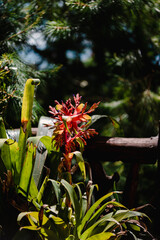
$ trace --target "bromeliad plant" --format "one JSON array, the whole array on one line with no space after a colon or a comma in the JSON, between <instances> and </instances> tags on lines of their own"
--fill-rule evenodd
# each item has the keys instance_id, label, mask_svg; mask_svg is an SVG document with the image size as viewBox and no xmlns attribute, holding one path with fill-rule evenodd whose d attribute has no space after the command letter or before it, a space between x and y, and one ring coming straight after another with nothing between
<instances>
[{"instance_id":1,"label":"bromeliad plant","mask_svg":"<svg viewBox=\"0 0 160 240\"><path fill-rule=\"evenodd\" d=\"M87 112L86 110L87 104L84 105L80 103L81 97L77 94L74 98L75 105L73 106L70 99L62 104L56 101L56 108L50 107L50 111L56 121L53 126L48 126L53 128L53 135L52 139L46 136L38 137L28 137L31 129L31 120L34 90L34 86L40 82L32 79L28 79L25 86L22 109L20 134L18 142L6 138L6 133L2 118L0 121L0 174L1 180L0 189L1 193L0 198L2 204L2 194L5 195L5 200L11 204L21 212L18 217L18 221L23 231L17 233L13 240L25 239L26 233L23 229L36 233L36 239L54 240L86 240L119 239L121 235L129 233L136 238L132 230L139 231L143 228L140 222L140 218L146 216L142 213L128 210L122 205L114 200L108 200L109 197L114 196L115 193L110 193L101 198L89 208L92 198L93 190L95 186L91 185L89 189L85 189L85 184L73 184L71 178L71 164L74 154L84 179L86 178L85 166L82 154L87 139L96 134L96 130L88 128L91 122L91 117L88 115L98 107L99 103L95 103ZM33 173L36 160L37 144L40 140L48 150L48 155L55 155L60 148L63 154L59 167L59 182L49 178L49 170L39 190L34 181ZM5 214L0 204L0 215ZM84 186L82 192L80 185ZM31 234L30 239L33 239ZM5 171L5 178L3 177Z\"/></svg>"},{"instance_id":2,"label":"bromeliad plant","mask_svg":"<svg viewBox=\"0 0 160 240\"><path fill-rule=\"evenodd\" d=\"M50 126L50 128L53 128L53 141L55 141L55 147L60 148L63 153L63 157L59 166L60 179L62 177L64 172L67 172L71 183L71 178L70 174L71 170L71 165L74 154L75 155L79 166L81 171L84 178L86 177L84 161L83 160L82 153L86 144L85 140L98 133L93 129L88 128L91 122L91 117L89 114L93 112L98 106L100 102L93 104L86 112L87 104L80 103L81 97L78 93L77 95L73 97L74 101L74 106L69 98L64 104L63 100L61 104L57 101L55 101L56 105L57 106L53 107L49 106L52 117L56 120L53 126ZM76 150L79 149L79 151Z\"/></svg>"},{"instance_id":3,"label":"bromeliad plant","mask_svg":"<svg viewBox=\"0 0 160 240\"><path fill-rule=\"evenodd\" d=\"M31 122L32 110L34 95L34 89L35 85L38 85L40 81L36 79L28 79L26 83L24 91L22 108L21 119L21 124L19 137L19 141L17 142L11 139L7 139L7 137L3 121L3 119L0 120L1 123L0 130L0 162L1 166L2 166L0 174L3 192L8 195L9 193L14 191L18 194L19 192L25 196L29 196L35 197L37 193L35 185L32 176L31 178L31 173L33 169L36 147L31 143L27 143L27 140L31 132ZM6 175L5 180L3 176L5 171Z\"/></svg>"},{"instance_id":4,"label":"bromeliad plant","mask_svg":"<svg viewBox=\"0 0 160 240\"><path fill-rule=\"evenodd\" d=\"M128 209L120 203L115 201L115 199L110 199L118 192L113 192L109 193L102 197L98 200L87 210L87 200L86 196L82 192L79 184L75 184L71 185L63 179L60 182L50 179L47 180L51 183L54 189L57 200L57 204L52 206L46 205L41 206L40 211L25 212L21 213L18 218L18 221L21 226L21 230L27 229L36 232L38 236L42 239L51 240L53 239L58 240L105 240L116 240L120 239L123 235L127 238L124 239L137 239L135 236L141 232L148 232L141 223L141 219L147 216L143 213ZM69 195L72 204L70 208L66 208L66 200ZM23 225L24 216L28 221L28 225ZM93 188L91 189L89 194L91 198Z\"/></svg>"},{"instance_id":5,"label":"bromeliad plant","mask_svg":"<svg viewBox=\"0 0 160 240\"><path fill-rule=\"evenodd\" d=\"M35 167L34 163L36 159L37 144L40 139L44 143L48 150L48 153L55 149L51 145L51 138L42 136L29 139L31 131L31 124L32 110L34 95L34 90L35 86L39 84L40 81L36 79L28 79L26 82L23 96L23 100L21 116L21 124L19 138L18 142L12 139L7 139L4 123L2 118L0 118L0 216L5 216L1 219L0 223L2 226L2 231L8 222L8 227L7 231L10 232L10 228L12 224L7 220L12 219L6 212L9 208L7 207L11 205L20 211L24 211L28 210L30 205L37 201L38 195L38 189L33 176L33 171ZM41 174L38 168L37 167L37 172Z\"/></svg>"},{"instance_id":6,"label":"bromeliad plant","mask_svg":"<svg viewBox=\"0 0 160 240\"><path fill-rule=\"evenodd\" d=\"M19 215L18 220L22 230L26 229L34 231L41 239L70 240L87 240L120 239L122 235L129 235L136 239L134 232L138 232L145 230L139 218L146 217L145 214L129 209L113 199L108 199L118 193L113 192L104 196L90 206L93 193L94 185L91 185L89 189L85 189L85 184L81 183L73 184L71 180L71 164L74 154L77 158L78 163L85 180L85 167L82 155L83 150L86 143L85 139L98 133L93 129L87 129L91 122L91 118L88 114L92 112L97 108L99 103L94 104L87 112L86 110L87 104L84 105L80 103L81 97L77 94L74 98L75 107L73 106L70 99L64 103L61 104L56 101L56 108L50 107L50 112L55 119L54 126L46 125L54 130L52 139L58 151L59 147L63 153L59 169L60 176L58 181L51 179L47 176L39 192L36 202L37 211L28 212L24 212ZM28 224L24 226L23 222L24 218L28 220ZM67 173L67 178L65 173Z\"/></svg>"},{"instance_id":7,"label":"bromeliad plant","mask_svg":"<svg viewBox=\"0 0 160 240\"><path fill-rule=\"evenodd\" d=\"M43 184L35 178L34 173L35 171L37 175L41 175L41 171L39 168L39 164L35 164L36 161L40 162L42 160L36 158L38 150L37 147L38 143L40 142L44 144L48 152L48 155L52 155L55 151L54 158L57 153L59 157L59 154L51 143L51 137L45 136L30 137L31 131L31 127L32 109L34 97L34 90L35 86L39 84L40 81L37 79L27 79L24 90L22 107L21 116L21 123L19 137L18 142L12 139L8 139L6 133L4 123L2 118L0 118L0 216L5 216L0 219L0 225L2 226L2 230L7 227L7 234L10 234L10 232L14 233L16 229L16 225L13 223L15 219L11 219L13 218L15 213L18 214L15 210L22 211L27 211L31 207L36 210L37 204L41 203L41 193L42 189L38 190L38 186L45 185L46 180L48 176L48 172ZM12 233L8 238L12 239L13 235ZM10 213L12 209L14 213ZM1 238L1 232L0 235Z\"/></svg>"}]
</instances>

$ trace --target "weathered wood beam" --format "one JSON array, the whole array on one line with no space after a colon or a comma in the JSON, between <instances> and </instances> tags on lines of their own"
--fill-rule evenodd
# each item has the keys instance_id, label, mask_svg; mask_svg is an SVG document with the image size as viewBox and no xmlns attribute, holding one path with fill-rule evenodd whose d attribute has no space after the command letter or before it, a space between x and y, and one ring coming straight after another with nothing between
<instances>
[{"instance_id":1,"label":"weathered wood beam","mask_svg":"<svg viewBox=\"0 0 160 240\"><path fill-rule=\"evenodd\" d=\"M97 159L97 161L121 161L131 163L129 162L150 163L155 163L158 157L158 136L154 137L146 138L129 138L113 137L113 138L98 136L88 141L85 151L86 157L87 155L90 159L92 158Z\"/></svg>"},{"instance_id":2,"label":"weathered wood beam","mask_svg":"<svg viewBox=\"0 0 160 240\"><path fill-rule=\"evenodd\" d=\"M85 147L85 151L84 153L87 157L92 158L95 160L104 162L105 161L121 161L131 163L131 162L148 163L154 164L156 161L158 157L158 136L147 138L132 138L112 137L108 137L98 136L91 139L87 142L87 146ZM38 128L32 128L32 134L36 136L37 129Z\"/></svg>"}]
</instances>

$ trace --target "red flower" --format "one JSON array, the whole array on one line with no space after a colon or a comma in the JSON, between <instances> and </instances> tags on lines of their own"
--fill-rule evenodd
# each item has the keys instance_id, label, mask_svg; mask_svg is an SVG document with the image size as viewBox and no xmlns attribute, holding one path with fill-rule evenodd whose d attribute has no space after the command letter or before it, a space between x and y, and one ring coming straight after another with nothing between
<instances>
[{"instance_id":1,"label":"red flower","mask_svg":"<svg viewBox=\"0 0 160 240\"><path fill-rule=\"evenodd\" d=\"M84 103L80 103L81 97L78 93L74 98L74 106L73 106L70 98L64 104L63 100L61 104L57 101L55 101L56 105L55 107L49 106L50 111L49 111L52 115L52 116L56 121L53 126L49 126L54 129L53 130L53 142L55 139L55 144L58 150L59 146L60 147L64 148L63 153L64 157L62 162L59 167L60 168L59 170L63 168L67 170L68 171L70 171L71 165L71 161L73 156L72 152L76 150L77 150L77 146L81 150L83 150L84 146L86 143L85 139L87 139L96 134L99 134L94 130L96 129L89 129L87 128L88 126L91 122L91 118L88 114L94 111L98 106L100 102L96 103L93 104L88 111L86 111L87 105L87 103L83 104Z\"/></svg>"},{"instance_id":2,"label":"red flower","mask_svg":"<svg viewBox=\"0 0 160 240\"><path fill-rule=\"evenodd\" d=\"M87 105L87 103L83 104L84 103L80 103L81 97L78 93L75 97L74 95L74 100L75 106L72 105L71 100L72 99L68 99L65 104L62 100L62 104L61 104L57 101L55 101L56 105L55 108L54 108L50 106L50 111L49 111L52 115L53 118L56 119L55 125L53 127L54 131L53 132L53 139L54 141L55 139L57 148L64 146L65 146L65 154L67 154L72 151L75 151L77 144L80 145L80 142L84 144L87 142L83 139L86 139L98 133L93 129L87 129L87 125L91 122L91 118L88 114L94 111L98 106L100 102L96 103L94 103L88 111L86 111Z\"/></svg>"}]
</instances>

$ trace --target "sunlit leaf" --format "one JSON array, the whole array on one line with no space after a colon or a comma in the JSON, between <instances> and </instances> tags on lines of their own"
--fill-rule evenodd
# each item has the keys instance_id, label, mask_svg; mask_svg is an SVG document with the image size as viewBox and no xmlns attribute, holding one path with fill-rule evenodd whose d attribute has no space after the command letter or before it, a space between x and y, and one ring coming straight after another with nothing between
<instances>
[{"instance_id":1,"label":"sunlit leaf","mask_svg":"<svg viewBox=\"0 0 160 240\"><path fill-rule=\"evenodd\" d=\"M4 122L2 117L0 117L0 138L5 138L6 140L7 137L5 127Z\"/></svg>"},{"instance_id":2,"label":"sunlit leaf","mask_svg":"<svg viewBox=\"0 0 160 240\"><path fill-rule=\"evenodd\" d=\"M32 173L34 164L34 156L35 150L33 144L29 144L31 145L28 145L28 147L25 160L23 164L22 171L21 173L19 186L23 191L23 192L21 191L22 194L24 194L24 192L25 192L27 196L28 196L30 184L31 182Z\"/></svg>"},{"instance_id":3,"label":"sunlit leaf","mask_svg":"<svg viewBox=\"0 0 160 240\"><path fill-rule=\"evenodd\" d=\"M12 169L11 156L10 151L9 144L13 144L14 142L14 141L10 139L8 140L3 140L5 139L1 140L2 145L1 150L1 157L4 164L6 168L6 169L11 171Z\"/></svg>"},{"instance_id":4,"label":"sunlit leaf","mask_svg":"<svg viewBox=\"0 0 160 240\"><path fill-rule=\"evenodd\" d=\"M85 230L80 237L81 240L85 240L90 236L91 236L93 232L97 227L97 231L98 229L99 224L101 224L103 225L103 229L108 223L108 222L112 222L114 226L115 225L120 225L118 221L115 220L112 216L113 213L109 214L108 214L104 216L97 221L90 227ZM104 232L107 231L104 228L104 231Z\"/></svg>"},{"instance_id":5,"label":"sunlit leaf","mask_svg":"<svg viewBox=\"0 0 160 240\"><path fill-rule=\"evenodd\" d=\"M32 111L34 95L34 86L39 84L41 82L37 79L28 79L26 82L24 90L22 107L21 118L21 125L19 139L18 143L19 147L19 155L18 159L20 159L16 162L17 178L20 177L22 165L25 157L26 143L28 137L31 131L31 123Z\"/></svg>"},{"instance_id":6,"label":"sunlit leaf","mask_svg":"<svg viewBox=\"0 0 160 240\"><path fill-rule=\"evenodd\" d=\"M81 152L77 151L75 151L72 153L76 156L76 160L81 171L82 175L85 181L86 177L86 173L84 160Z\"/></svg>"},{"instance_id":7,"label":"sunlit leaf","mask_svg":"<svg viewBox=\"0 0 160 240\"><path fill-rule=\"evenodd\" d=\"M74 189L68 182L63 179L62 178L61 183L64 187L68 194L71 200L74 210L75 210L76 224L79 225L80 221L80 206L76 193Z\"/></svg>"},{"instance_id":8,"label":"sunlit leaf","mask_svg":"<svg viewBox=\"0 0 160 240\"><path fill-rule=\"evenodd\" d=\"M24 229L35 231L39 231L41 228L40 227L32 226L25 226L20 228L21 230Z\"/></svg>"},{"instance_id":9,"label":"sunlit leaf","mask_svg":"<svg viewBox=\"0 0 160 240\"><path fill-rule=\"evenodd\" d=\"M112 191L111 193L109 193L102 197L93 204L86 214L82 220L81 224L82 225L78 226L78 234L80 237L81 232L83 229L86 223L91 217L92 216L99 205L99 204L114 194L113 193Z\"/></svg>"},{"instance_id":10,"label":"sunlit leaf","mask_svg":"<svg viewBox=\"0 0 160 240\"><path fill-rule=\"evenodd\" d=\"M46 187L49 176L46 176L44 180L38 193L36 201L40 204L42 200L43 195Z\"/></svg>"},{"instance_id":11,"label":"sunlit leaf","mask_svg":"<svg viewBox=\"0 0 160 240\"><path fill-rule=\"evenodd\" d=\"M90 219L87 225L87 227L89 227L93 225L97 220L106 208L107 206L108 204L108 206L111 205L116 206L114 207L126 208L125 206L117 202L111 201L110 201L106 203L101 206L93 215Z\"/></svg>"}]
</instances>

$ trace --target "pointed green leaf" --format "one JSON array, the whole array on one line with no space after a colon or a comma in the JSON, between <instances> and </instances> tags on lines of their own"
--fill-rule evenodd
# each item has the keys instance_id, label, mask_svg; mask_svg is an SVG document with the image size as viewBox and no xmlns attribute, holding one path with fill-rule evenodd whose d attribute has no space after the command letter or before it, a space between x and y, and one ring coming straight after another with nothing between
<instances>
[{"instance_id":1,"label":"pointed green leaf","mask_svg":"<svg viewBox=\"0 0 160 240\"><path fill-rule=\"evenodd\" d=\"M116 131L119 136L124 136L124 134L123 130L117 120L113 118L110 116L109 117Z\"/></svg>"},{"instance_id":2,"label":"pointed green leaf","mask_svg":"<svg viewBox=\"0 0 160 240\"><path fill-rule=\"evenodd\" d=\"M78 236L80 236L81 232L83 229L85 225L94 213L97 208L101 202L102 202L114 194L114 192L110 192L112 193L109 193L102 197L97 201L93 204L84 217L80 226L78 226Z\"/></svg>"},{"instance_id":3,"label":"pointed green leaf","mask_svg":"<svg viewBox=\"0 0 160 240\"><path fill-rule=\"evenodd\" d=\"M148 218L146 214L140 212L127 210L119 210L112 216L116 221L121 222L123 220L136 217L144 217L144 216ZM105 231L106 231L111 228L114 224L113 222L110 222L105 229Z\"/></svg>"},{"instance_id":4,"label":"pointed green leaf","mask_svg":"<svg viewBox=\"0 0 160 240\"><path fill-rule=\"evenodd\" d=\"M21 173L19 186L23 191L20 190L19 192L20 192L24 195L25 192L27 197L29 193L29 190L31 181L33 168L34 164L34 160L35 148L33 145L34 144L30 144L29 146L28 144L25 160L22 167L22 171Z\"/></svg>"},{"instance_id":5,"label":"pointed green leaf","mask_svg":"<svg viewBox=\"0 0 160 240\"><path fill-rule=\"evenodd\" d=\"M84 231L82 235L80 237L81 240L85 240L90 236L92 235L93 231L95 232L96 227L98 231L99 225L100 224L102 224L104 229L105 227L108 223L108 222L112 222L114 225L117 224L119 225L118 221L115 220L112 216L113 213L110 213L104 216L94 223L91 227ZM106 231L105 229L104 232Z\"/></svg>"},{"instance_id":6,"label":"pointed green leaf","mask_svg":"<svg viewBox=\"0 0 160 240\"><path fill-rule=\"evenodd\" d=\"M25 226L20 228L22 229L20 230L25 229L34 231L38 231L42 228L35 226Z\"/></svg>"},{"instance_id":7,"label":"pointed green leaf","mask_svg":"<svg viewBox=\"0 0 160 240\"><path fill-rule=\"evenodd\" d=\"M82 175L85 181L86 179L86 173L84 160L81 152L77 151L75 151L72 153L76 156L76 160L81 171Z\"/></svg>"},{"instance_id":8,"label":"pointed green leaf","mask_svg":"<svg viewBox=\"0 0 160 240\"><path fill-rule=\"evenodd\" d=\"M38 194L38 190L34 180L33 176L31 176L31 180L29 188L29 194L28 198L29 196L28 200L32 201L35 200Z\"/></svg>"},{"instance_id":9,"label":"pointed green leaf","mask_svg":"<svg viewBox=\"0 0 160 240\"><path fill-rule=\"evenodd\" d=\"M57 151L54 145L54 142L52 142L52 138L49 136L37 136L35 137L30 137L27 139L27 143L28 142L32 143L31 142L35 145L37 146L40 140L42 142L46 148L48 152L49 155L51 151L53 151L57 152Z\"/></svg>"},{"instance_id":10,"label":"pointed green leaf","mask_svg":"<svg viewBox=\"0 0 160 240\"><path fill-rule=\"evenodd\" d=\"M0 138L5 138L6 140L7 137L5 127L4 122L2 117L0 117Z\"/></svg>"},{"instance_id":11,"label":"pointed green leaf","mask_svg":"<svg viewBox=\"0 0 160 240\"><path fill-rule=\"evenodd\" d=\"M18 224L20 224L20 222L24 216L26 216L31 212L22 212L18 215L17 220Z\"/></svg>"},{"instance_id":12,"label":"pointed green leaf","mask_svg":"<svg viewBox=\"0 0 160 240\"><path fill-rule=\"evenodd\" d=\"M2 145L1 150L1 157L4 164L7 170L13 171L12 170L11 156L10 151L9 144L13 144L14 142L14 141L10 139L6 140L2 139L4 140L1 140Z\"/></svg>"},{"instance_id":13,"label":"pointed green leaf","mask_svg":"<svg viewBox=\"0 0 160 240\"><path fill-rule=\"evenodd\" d=\"M74 189L76 187L78 190L79 196L79 200L80 214L80 219L82 216L82 194L81 190L79 186L80 183L78 184L73 185Z\"/></svg>"},{"instance_id":14,"label":"pointed green leaf","mask_svg":"<svg viewBox=\"0 0 160 240\"><path fill-rule=\"evenodd\" d=\"M34 95L34 86L39 84L40 81L37 79L28 79L26 82L24 90L22 108L21 117L21 121L20 134L18 143L19 147L19 159L16 164L17 174L17 178L19 177L20 179L20 175L22 166L25 156L26 142L29 135L31 131L31 123L32 111Z\"/></svg>"},{"instance_id":15,"label":"pointed green leaf","mask_svg":"<svg viewBox=\"0 0 160 240\"><path fill-rule=\"evenodd\" d=\"M126 208L125 206L117 202L110 201L106 203L101 206L93 215L87 225L87 229L88 228L94 224L103 212L107 206L108 205L112 205L117 207Z\"/></svg>"},{"instance_id":16,"label":"pointed green leaf","mask_svg":"<svg viewBox=\"0 0 160 240\"><path fill-rule=\"evenodd\" d=\"M46 176L44 180L42 185L41 186L40 190L39 190L36 201L40 204L42 200L43 195L46 187L49 176Z\"/></svg>"},{"instance_id":17,"label":"pointed green leaf","mask_svg":"<svg viewBox=\"0 0 160 240\"><path fill-rule=\"evenodd\" d=\"M82 153L84 150L84 143L81 139L77 137L76 140L77 143L78 141L80 152Z\"/></svg>"},{"instance_id":18,"label":"pointed green leaf","mask_svg":"<svg viewBox=\"0 0 160 240\"><path fill-rule=\"evenodd\" d=\"M92 197L95 186L96 187L98 191L98 185L96 184L92 185L91 186L89 192L88 201L87 205L88 203L88 210L91 204Z\"/></svg>"},{"instance_id":19,"label":"pointed green leaf","mask_svg":"<svg viewBox=\"0 0 160 240\"><path fill-rule=\"evenodd\" d=\"M76 224L79 225L80 221L80 206L76 193L74 189L68 182L63 179L61 181L62 186L63 185L69 196L74 209L75 210Z\"/></svg>"},{"instance_id":20,"label":"pointed green leaf","mask_svg":"<svg viewBox=\"0 0 160 240\"><path fill-rule=\"evenodd\" d=\"M60 203L61 190L60 189L60 183L52 179L48 179L49 182L51 182L54 189L55 194L57 199L57 202Z\"/></svg>"}]
</instances>

